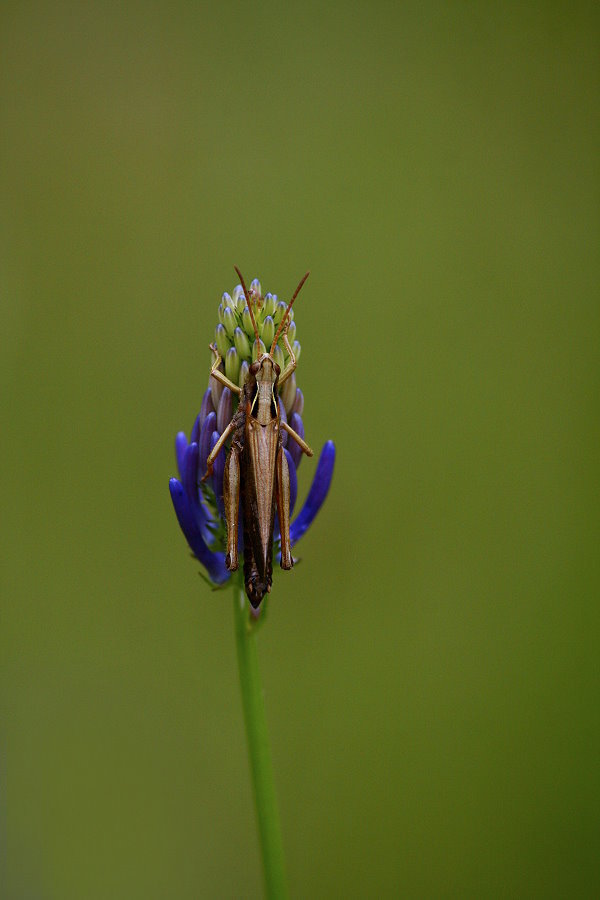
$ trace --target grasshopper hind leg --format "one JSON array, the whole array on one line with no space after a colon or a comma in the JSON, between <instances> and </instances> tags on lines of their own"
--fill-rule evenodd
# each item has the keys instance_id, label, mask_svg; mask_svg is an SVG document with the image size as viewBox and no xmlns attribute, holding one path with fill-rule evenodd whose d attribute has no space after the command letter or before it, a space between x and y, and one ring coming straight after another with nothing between
<instances>
[{"instance_id":1,"label":"grasshopper hind leg","mask_svg":"<svg viewBox=\"0 0 600 900\"><path fill-rule=\"evenodd\" d=\"M233 571L238 570L238 522L240 487L240 472L239 451L234 443L227 458L224 475L224 502L227 525L227 551L225 563L228 570Z\"/></svg>"},{"instance_id":2,"label":"grasshopper hind leg","mask_svg":"<svg viewBox=\"0 0 600 900\"><path fill-rule=\"evenodd\" d=\"M290 524L290 487L289 468L284 449L280 447L277 455L276 466L276 496L281 538L281 568L285 570L291 569L293 565L293 559L291 555L290 536L289 532Z\"/></svg>"}]
</instances>

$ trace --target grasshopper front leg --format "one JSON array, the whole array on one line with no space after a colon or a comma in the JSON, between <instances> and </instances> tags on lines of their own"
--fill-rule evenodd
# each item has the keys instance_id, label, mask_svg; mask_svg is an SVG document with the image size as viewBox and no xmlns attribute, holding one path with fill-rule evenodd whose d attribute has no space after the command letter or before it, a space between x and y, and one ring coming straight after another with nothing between
<instances>
[{"instance_id":1,"label":"grasshopper front leg","mask_svg":"<svg viewBox=\"0 0 600 900\"><path fill-rule=\"evenodd\" d=\"M236 421L234 416L215 444L207 459L207 471L200 481L204 482L212 475L214 462L217 456L230 434L236 427Z\"/></svg>"},{"instance_id":2,"label":"grasshopper front leg","mask_svg":"<svg viewBox=\"0 0 600 900\"><path fill-rule=\"evenodd\" d=\"M290 488L289 469L284 450L280 447L277 454L276 463L276 497L281 539L281 560L280 564L282 569L291 569L293 565L290 543Z\"/></svg>"},{"instance_id":3,"label":"grasshopper front leg","mask_svg":"<svg viewBox=\"0 0 600 900\"><path fill-rule=\"evenodd\" d=\"M208 346L215 355L215 359L212 366L210 375L226 387L239 396L241 393L241 388L228 379L218 368L222 360L222 359L215 344L212 343Z\"/></svg>"},{"instance_id":4,"label":"grasshopper front leg","mask_svg":"<svg viewBox=\"0 0 600 900\"><path fill-rule=\"evenodd\" d=\"M313 455L313 450L309 446L298 433L287 424L287 422L281 421L281 427L296 441L303 451L307 456L312 457Z\"/></svg>"},{"instance_id":5,"label":"grasshopper front leg","mask_svg":"<svg viewBox=\"0 0 600 900\"><path fill-rule=\"evenodd\" d=\"M286 368L279 378L279 387L292 375L297 365L297 362L288 338L288 326L287 326L282 336L282 340L287 351L290 357L290 360Z\"/></svg>"}]
</instances>

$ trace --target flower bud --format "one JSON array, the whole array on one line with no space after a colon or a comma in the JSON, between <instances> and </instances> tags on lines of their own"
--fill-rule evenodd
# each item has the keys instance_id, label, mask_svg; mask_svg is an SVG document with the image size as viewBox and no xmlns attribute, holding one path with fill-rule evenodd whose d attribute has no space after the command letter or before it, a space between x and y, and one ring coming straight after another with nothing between
<instances>
[{"instance_id":1,"label":"flower bud","mask_svg":"<svg viewBox=\"0 0 600 900\"><path fill-rule=\"evenodd\" d=\"M288 339L291 345L294 343L296 336L296 324L293 320L289 323L288 334Z\"/></svg>"},{"instance_id":2,"label":"flower bud","mask_svg":"<svg viewBox=\"0 0 600 900\"><path fill-rule=\"evenodd\" d=\"M198 443L202 421L201 417L201 413L199 413L195 421L190 434L190 443Z\"/></svg>"},{"instance_id":3,"label":"flower bud","mask_svg":"<svg viewBox=\"0 0 600 900\"><path fill-rule=\"evenodd\" d=\"M251 348L247 337L243 330L238 325L234 332L233 338L235 346L241 360L250 358L251 354Z\"/></svg>"},{"instance_id":4,"label":"flower bud","mask_svg":"<svg viewBox=\"0 0 600 900\"><path fill-rule=\"evenodd\" d=\"M211 392L211 396L214 409L218 409L218 406L223 388L222 383L218 381L215 377L211 375L209 379L209 385Z\"/></svg>"},{"instance_id":5,"label":"flower bud","mask_svg":"<svg viewBox=\"0 0 600 900\"><path fill-rule=\"evenodd\" d=\"M281 348L278 343L274 349L272 356L275 362L276 362L280 369L281 375L284 370L284 356Z\"/></svg>"},{"instance_id":6,"label":"flower bud","mask_svg":"<svg viewBox=\"0 0 600 900\"><path fill-rule=\"evenodd\" d=\"M206 469L207 462L207 458L210 448L210 441L211 435L216 426L216 414L213 410L206 418L201 428L199 442L199 467L202 471L201 476L203 475Z\"/></svg>"},{"instance_id":7,"label":"flower bud","mask_svg":"<svg viewBox=\"0 0 600 900\"><path fill-rule=\"evenodd\" d=\"M237 307L240 298L244 299L244 303L245 305L245 300L243 288L242 288L241 284L237 284L232 293L232 298Z\"/></svg>"},{"instance_id":8,"label":"flower bud","mask_svg":"<svg viewBox=\"0 0 600 900\"><path fill-rule=\"evenodd\" d=\"M229 338L233 338L232 337L237 324L235 314L231 308L227 307L224 311L223 318L223 323L226 331Z\"/></svg>"},{"instance_id":9,"label":"flower bud","mask_svg":"<svg viewBox=\"0 0 600 900\"><path fill-rule=\"evenodd\" d=\"M218 307L218 315L219 323L223 324L223 317L225 306L221 302Z\"/></svg>"},{"instance_id":10,"label":"flower bud","mask_svg":"<svg viewBox=\"0 0 600 900\"><path fill-rule=\"evenodd\" d=\"M249 364L245 359L241 364L238 382L239 385L242 389L248 377L249 369Z\"/></svg>"},{"instance_id":11,"label":"flower bud","mask_svg":"<svg viewBox=\"0 0 600 900\"><path fill-rule=\"evenodd\" d=\"M228 307L235 308L234 302L231 296L226 292L224 292L221 299L221 302L224 308Z\"/></svg>"},{"instance_id":12,"label":"flower bud","mask_svg":"<svg viewBox=\"0 0 600 900\"><path fill-rule=\"evenodd\" d=\"M288 416L290 416L296 395L296 385L295 374L292 374L283 386L280 396L281 396Z\"/></svg>"},{"instance_id":13,"label":"flower bud","mask_svg":"<svg viewBox=\"0 0 600 900\"><path fill-rule=\"evenodd\" d=\"M231 347L227 352L225 359L225 373L228 379L236 385L238 382L240 367L240 359L235 347Z\"/></svg>"},{"instance_id":14,"label":"flower bud","mask_svg":"<svg viewBox=\"0 0 600 900\"><path fill-rule=\"evenodd\" d=\"M304 408L304 397L302 392L300 388L297 388L296 392L296 396L293 408L293 412L298 414L298 415L302 416Z\"/></svg>"},{"instance_id":15,"label":"flower bud","mask_svg":"<svg viewBox=\"0 0 600 900\"><path fill-rule=\"evenodd\" d=\"M276 306L273 316L274 322L277 327L280 323L286 309L288 305L283 301L279 301Z\"/></svg>"},{"instance_id":16,"label":"flower bud","mask_svg":"<svg viewBox=\"0 0 600 900\"><path fill-rule=\"evenodd\" d=\"M255 340L252 346L252 362L256 361L259 357L266 353L265 345L261 339L258 343Z\"/></svg>"},{"instance_id":17,"label":"flower bud","mask_svg":"<svg viewBox=\"0 0 600 900\"><path fill-rule=\"evenodd\" d=\"M299 466L303 455L301 448L295 440L290 440L289 451L292 457L296 470ZM290 425L299 436L304 439L305 434L303 422L300 416L296 413L292 413L290 420Z\"/></svg>"},{"instance_id":18,"label":"flower bud","mask_svg":"<svg viewBox=\"0 0 600 900\"><path fill-rule=\"evenodd\" d=\"M221 324L217 324L215 331L215 338L218 351L221 357L225 357L231 345L226 333L225 327Z\"/></svg>"},{"instance_id":19,"label":"flower bud","mask_svg":"<svg viewBox=\"0 0 600 900\"><path fill-rule=\"evenodd\" d=\"M262 293L260 281L256 278L251 281L250 287L250 291L255 293L256 298L262 297Z\"/></svg>"},{"instance_id":20,"label":"flower bud","mask_svg":"<svg viewBox=\"0 0 600 900\"><path fill-rule=\"evenodd\" d=\"M273 316L275 308L276 302L276 297L269 292L264 296L264 306L265 316Z\"/></svg>"},{"instance_id":21,"label":"flower bud","mask_svg":"<svg viewBox=\"0 0 600 900\"><path fill-rule=\"evenodd\" d=\"M292 349L297 363L298 359L299 360L301 352L301 346L299 342L298 341L294 341L292 345Z\"/></svg>"},{"instance_id":22,"label":"flower bud","mask_svg":"<svg viewBox=\"0 0 600 900\"><path fill-rule=\"evenodd\" d=\"M217 412L217 428L220 434L223 432L231 420L232 416L232 394L230 388L224 387Z\"/></svg>"},{"instance_id":23,"label":"flower bud","mask_svg":"<svg viewBox=\"0 0 600 900\"><path fill-rule=\"evenodd\" d=\"M214 461L213 466L212 484L216 499L220 515L224 518L223 491L223 482L226 456L225 449L222 447ZM220 436L218 430L212 433L210 446L212 451Z\"/></svg>"},{"instance_id":24,"label":"flower bud","mask_svg":"<svg viewBox=\"0 0 600 900\"><path fill-rule=\"evenodd\" d=\"M252 321L249 310L247 304L244 308L242 315L242 324L245 331L248 336L253 339L255 338L254 327L253 329Z\"/></svg>"},{"instance_id":25,"label":"flower bud","mask_svg":"<svg viewBox=\"0 0 600 900\"><path fill-rule=\"evenodd\" d=\"M272 318L269 314L265 319L262 325L262 338L266 346L270 347L274 337L275 329L274 323Z\"/></svg>"}]
</instances>

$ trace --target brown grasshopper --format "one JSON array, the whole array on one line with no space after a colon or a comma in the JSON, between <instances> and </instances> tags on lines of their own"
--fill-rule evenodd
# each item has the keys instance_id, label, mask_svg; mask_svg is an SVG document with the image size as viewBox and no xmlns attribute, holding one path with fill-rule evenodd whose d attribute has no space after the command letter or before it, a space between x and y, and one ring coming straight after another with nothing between
<instances>
[{"instance_id":1,"label":"brown grasshopper","mask_svg":"<svg viewBox=\"0 0 600 900\"><path fill-rule=\"evenodd\" d=\"M312 456L313 452L305 442L279 415L278 390L296 369L296 360L288 339L289 312L309 273L301 279L286 309L269 351L263 354L250 366L247 378L242 388L230 381L219 369L221 359L215 344L209 346L215 356L210 374L239 397L238 408L209 455L203 482L212 472L214 461L229 436L233 436L224 471L224 503L227 526L227 543L226 566L231 572L238 569L238 521L239 499L241 493L244 543L244 576L246 592L252 606L256 609L266 593L271 591L275 504L278 514L281 537L281 569L291 569L293 565L290 544L290 490L289 469L282 443L282 428L297 442L305 454ZM280 336L291 359L282 374L272 355ZM235 266L246 299L258 347L260 340L250 297L240 270Z\"/></svg>"}]
</instances>

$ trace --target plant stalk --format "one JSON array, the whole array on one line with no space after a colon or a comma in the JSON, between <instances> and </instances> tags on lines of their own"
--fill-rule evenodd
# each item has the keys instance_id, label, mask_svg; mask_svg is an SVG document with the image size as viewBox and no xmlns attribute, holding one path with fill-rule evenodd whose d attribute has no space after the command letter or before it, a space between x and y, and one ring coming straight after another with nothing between
<instances>
[{"instance_id":1,"label":"plant stalk","mask_svg":"<svg viewBox=\"0 0 600 900\"><path fill-rule=\"evenodd\" d=\"M286 883L283 850L264 705L259 669L255 635L249 614L248 603L243 586L237 584L234 590L234 614L237 652L242 700L259 833L267 897L271 900L283 900L288 897Z\"/></svg>"}]
</instances>

